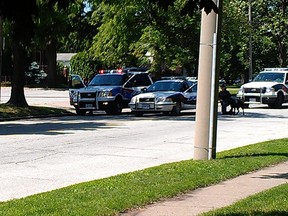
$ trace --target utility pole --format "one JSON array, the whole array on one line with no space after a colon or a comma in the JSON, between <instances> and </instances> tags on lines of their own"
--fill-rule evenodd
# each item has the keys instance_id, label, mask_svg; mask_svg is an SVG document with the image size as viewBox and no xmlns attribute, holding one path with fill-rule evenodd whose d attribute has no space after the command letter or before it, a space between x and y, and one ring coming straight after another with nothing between
<instances>
[{"instance_id":1,"label":"utility pole","mask_svg":"<svg viewBox=\"0 0 288 216\"><path fill-rule=\"evenodd\" d=\"M249 19L248 17L249 27L249 81L252 80L253 72L253 61L252 63L253 57L253 53L252 48L253 50L252 43L252 13L251 0L248 0L248 15Z\"/></svg>"},{"instance_id":2,"label":"utility pole","mask_svg":"<svg viewBox=\"0 0 288 216\"><path fill-rule=\"evenodd\" d=\"M200 45L199 60L198 83L197 95L196 118L195 130L194 151L194 160L209 160L209 153L213 147L212 157L215 157L216 147L217 116L218 100L218 95L214 92L218 91L219 73L217 72L219 61L217 61L219 52L215 51L216 47L216 43L215 36L218 38L217 31L218 28L217 23L217 17L215 12L213 11L207 15L203 9L202 11L201 26ZM222 13L221 9L219 13ZM221 5L222 3L217 4Z\"/></svg>"}]
</instances>

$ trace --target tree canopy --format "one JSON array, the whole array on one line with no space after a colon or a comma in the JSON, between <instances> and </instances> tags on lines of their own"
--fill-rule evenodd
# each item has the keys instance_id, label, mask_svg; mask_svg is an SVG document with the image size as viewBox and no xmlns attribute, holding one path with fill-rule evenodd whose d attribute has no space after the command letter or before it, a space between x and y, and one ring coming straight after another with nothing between
<instances>
[{"instance_id":1,"label":"tree canopy","mask_svg":"<svg viewBox=\"0 0 288 216\"><path fill-rule=\"evenodd\" d=\"M200 8L209 13L213 10L217 13L218 9L213 0L125 0L121 1L115 0L76 0L72 1L64 0L51 0L47 1L39 0L24 0L20 1L0 0L0 13L6 23L5 27L9 33L9 39L5 45L11 47L13 58L13 74L11 98L8 103L19 106L28 106L23 92L25 76L25 71L29 65L28 57L31 52L37 50L44 50L49 58L49 79L54 79L56 59L56 52L80 52L78 61L97 62L97 66L107 67L130 66L147 66L160 75L164 72L172 72L180 69L188 75L197 76L200 27ZM223 19L220 75L228 81L241 77L247 79L249 64L249 39L251 34L253 46L253 72L255 73L265 67L287 67L287 50L288 40L286 36L288 31L287 0L252 1L252 22L248 23L248 0L223 0ZM90 9L85 11L88 5Z\"/></svg>"}]
</instances>

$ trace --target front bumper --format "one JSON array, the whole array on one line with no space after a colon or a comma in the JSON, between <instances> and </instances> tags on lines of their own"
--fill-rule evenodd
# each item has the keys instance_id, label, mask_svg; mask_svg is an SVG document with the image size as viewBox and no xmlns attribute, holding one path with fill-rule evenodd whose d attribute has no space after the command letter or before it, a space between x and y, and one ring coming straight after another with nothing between
<instances>
[{"instance_id":1,"label":"front bumper","mask_svg":"<svg viewBox=\"0 0 288 216\"><path fill-rule=\"evenodd\" d=\"M277 94L258 94L248 93L246 94L237 94L237 97L243 100L245 104L270 104L275 103L275 102L277 99Z\"/></svg>"},{"instance_id":2,"label":"front bumper","mask_svg":"<svg viewBox=\"0 0 288 216\"><path fill-rule=\"evenodd\" d=\"M130 106L131 111L136 112L170 112L172 111L175 104L174 102L170 102L152 103L143 103L139 102L137 103L129 103L129 108Z\"/></svg>"},{"instance_id":3,"label":"front bumper","mask_svg":"<svg viewBox=\"0 0 288 216\"><path fill-rule=\"evenodd\" d=\"M74 107L75 105L81 110L104 110L108 108L106 107L112 106L115 101L115 97L113 96L109 96L111 97L101 97L80 99L76 105L74 102Z\"/></svg>"}]
</instances>

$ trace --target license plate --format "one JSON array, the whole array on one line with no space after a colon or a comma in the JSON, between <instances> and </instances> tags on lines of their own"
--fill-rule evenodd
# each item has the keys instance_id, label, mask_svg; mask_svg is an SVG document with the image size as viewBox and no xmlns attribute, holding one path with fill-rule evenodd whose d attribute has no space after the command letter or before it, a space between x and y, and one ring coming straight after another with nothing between
<instances>
[{"instance_id":1,"label":"license plate","mask_svg":"<svg viewBox=\"0 0 288 216\"><path fill-rule=\"evenodd\" d=\"M88 108L92 108L93 106L93 104L85 104L85 107Z\"/></svg>"},{"instance_id":2,"label":"license plate","mask_svg":"<svg viewBox=\"0 0 288 216\"><path fill-rule=\"evenodd\" d=\"M252 102L256 102L256 98L250 98L249 101Z\"/></svg>"},{"instance_id":3,"label":"license plate","mask_svg":"<svg viewBox=\"0 0 288 216\"><path fill-rule=\"evenodd\" d=\"M143 104L142 107L144 109L150 109L150 105L148 104Z\"/></svg>"}]
</instances>

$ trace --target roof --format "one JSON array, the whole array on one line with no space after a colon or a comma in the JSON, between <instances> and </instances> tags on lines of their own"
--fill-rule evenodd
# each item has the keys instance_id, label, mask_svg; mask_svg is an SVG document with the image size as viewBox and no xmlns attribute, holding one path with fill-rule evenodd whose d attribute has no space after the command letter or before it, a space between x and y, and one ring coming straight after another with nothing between
<instances>
[{"instance_id":1,"label":"roof","mask_svg":"<svg viewBox=\"0 0 288 216\"><path fill-rule=\"evenodd\" d=\"M70 61L70 60L72 57L73 56L77 54L78 53L57 53L57 61L64 61L65 62Z\"/></svg>"}]
</instances>

